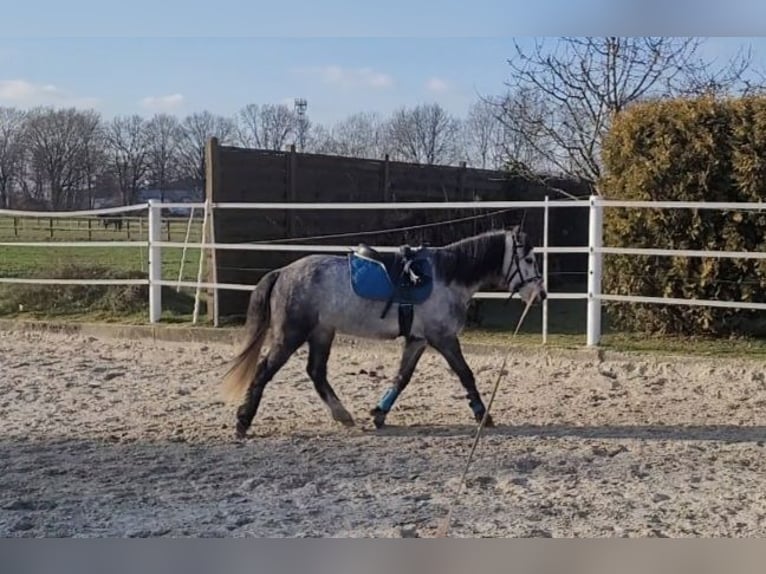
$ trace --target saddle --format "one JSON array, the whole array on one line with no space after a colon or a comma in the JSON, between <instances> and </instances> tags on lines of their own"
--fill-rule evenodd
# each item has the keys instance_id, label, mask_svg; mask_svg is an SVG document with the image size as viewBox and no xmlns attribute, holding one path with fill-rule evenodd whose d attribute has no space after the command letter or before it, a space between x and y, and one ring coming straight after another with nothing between
<instances>
[{"instance_id":1,"label":"saddle","mask_svg":"<svg viewBox=\"0 0 766 574\"><path fill-rule=\"evenodd\" d=\"M426 257L427 247L412 248L408 245L401 246L397 253L381 253L365 244L360 244L348 255L352 288L355 294L366 299L387 302L380 317L384 319L394 302L398 304L400 335L409 336L413 317L413 305L424 302L431 294L433 286L431 263Z\"/></svg>"}]
</instances>

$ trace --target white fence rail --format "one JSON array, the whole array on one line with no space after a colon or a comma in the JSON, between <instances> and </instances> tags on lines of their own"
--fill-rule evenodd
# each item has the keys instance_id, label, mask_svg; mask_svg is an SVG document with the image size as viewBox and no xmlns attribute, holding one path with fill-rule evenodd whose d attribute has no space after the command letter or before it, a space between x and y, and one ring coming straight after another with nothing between
<instances>
[{"instance_id":1,"label":"white fence rail","mask_svg":"<svg viewBox=\"0 0 766 574\"><path fill-rule=\"evenodd\" d=\"M344 253L351 249L349 245L284 244L274 243L216 243L212 237L208 240L206 223L212 220L216 209L257 210L428 210L465 209L518 209L539 208L544 210L543 223L544 233L543 244L535 249L543 258L542 272L547 289L549 276L548 254L588 254L587 291L570 293L557 292L549 293L549 300L587 300L586 345L597 346L601 338L601 309L603 301L719 307L760 310L766 310L766 303L650 297L629 295L605 294L601 292L603 256L607 254L756 259L766 259L766 252L745 252L603 247L603 211L610 208L657 209L698 209L732 211L766 211L766 203L700 202L663 202L606 200L593 196L586 200L454 202L359 203L214 203L209 201L197 203L162 203L152 200L145 204L77 212L37 212L0 209L0 217L23 217L60 218L118 214L135 211L148 211L148 236L146 240L120 241L80 241L0 242L0 247L144 247L148 254L148 277L144 279L53 279L0 277L0 283L106 285L149 285L149 319L151 323L159 323L162 310L162 286L196 288L194 319L196 323L200 292L203 288L212 290L214 325L218 325L218 291L223 290L252 290L253 285L217 283L213 268L213 282L202 281L202 255L196 281L166 280L162 278L162 254L164 248L190 248L222 250L275 251ZM588 245L579 247L552 247L548 245L550 208L589 208ZM202 241L191 243L185 242L161 241L161 210L173 208L201 209L204 214ZM543 341L547 341L548 325L548 300L543 303ZM475 297L481 299L507 298L505 293L478 292ZM386 252L396 251L398 246L375 245L376 249Z\"/></svg>"}]
</instances>

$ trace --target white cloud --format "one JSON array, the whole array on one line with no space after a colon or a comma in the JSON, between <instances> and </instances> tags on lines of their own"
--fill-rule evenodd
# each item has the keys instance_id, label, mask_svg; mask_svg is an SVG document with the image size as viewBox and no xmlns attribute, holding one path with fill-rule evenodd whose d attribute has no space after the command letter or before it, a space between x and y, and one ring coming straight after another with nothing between
<instances>
[{"instance_id":1,"label":"white cloud","mask_svg":"<svg viewBox=\"0 0 766 574\"><path fill-rule=\"evenodd\" d=\"M329 65L310 68L308 70L309 74L319 77L323 82L340 87L349 88L363 88L382 89L387 88L393 85L394 81L391 75L381 72L376 71L369 67L353 68L346 68L335 65Z\"/></svg>"},{"instance_id":2,"label":"white cloud","mask_svg":"<svg viewBox=\"0 0 766 574\"><path fill-rule=\"evenodd\" d=\"M444 80L440 78L436 77L432 77L427 80L425 85L427 90L433 92L438 93L442 93L446 92L449 88L449 84Z\"/></svg>"},{"instance_id":3,"label":"white cloud","mask_svg":"<svg viewBox=\"0 0 766 574\"><path fill-rule=\"evenodd\" d=\"M94 107L98 102L97 98L76 96L69 92L51 84L38 84L20 79L0 80L0 102L5 102L9 104L22 107L43 105L64 106L71 106L85 108Z\"/></svg>"},{"instance_id":4,"label":"white cloud","mask_svg":"<svg viewBox=\"0 0 766 574\"><path fill-rule=\"evenodd\" d=\"M142 99L140 103L144 108L155 111L171 111L180 107L184 102L184 98L182 94L176 93L162 96L148 96Z\"/></svg>"}]
</instances>

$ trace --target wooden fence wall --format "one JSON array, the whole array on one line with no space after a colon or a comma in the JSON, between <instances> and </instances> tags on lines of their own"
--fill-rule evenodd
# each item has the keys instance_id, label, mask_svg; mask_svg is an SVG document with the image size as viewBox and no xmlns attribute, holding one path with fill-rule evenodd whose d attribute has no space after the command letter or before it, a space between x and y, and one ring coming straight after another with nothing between
<instances>
[{"instance_id":1,"label":"wooden fence wall","mask_svg":"<svg viewBox=\"0 0 766 574\"><path fill-rule=\"evenodd\" d=\"M419 201L543 200L546 194L555 197L543 185L520 178L510 178L503 172L455 166L432 166L382 160L372 160L324 155L250 149L222 146L213 138L208 142L206 162L206 196L213 202L397 202ZM216 242L289 241L293 243L354 245L362 241L373 245L430 244L439 245L476 233L519 223L524 216L524 227L538 245L542 242L543 210L494 210L477 208L465 210L367 210L363 211L307 210L216 210L213 224ZM218 282L254 284L269 270L292 261L306 253L217 250L213 258ZM587 240L587 209L551 209L550 245L584 245ZM221 291L218 296L220 317L245 314L249 292ZM551 267L567 273L585 271L585 258L569 255L557 262L551 257ZM576 195L586 195L588 190L571 181L557 181L556 185ZM455 219L463 221L437 225L432 224Z\"/></svg>"}]
</instances>

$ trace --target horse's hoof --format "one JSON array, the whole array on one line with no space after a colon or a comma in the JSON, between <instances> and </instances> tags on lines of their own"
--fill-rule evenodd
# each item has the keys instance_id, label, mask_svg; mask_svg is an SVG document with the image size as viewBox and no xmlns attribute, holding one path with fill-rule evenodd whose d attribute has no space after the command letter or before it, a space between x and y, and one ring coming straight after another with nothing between
<instances>
[{"instance_id":1,"label":"horse's hoof","mask_svg":"<svg viewBox=\"0 0 766 574\"><path fill-rule=\"evenodd\" d=\"M238 440L242 440L246 438L247 431L248 429L242 425L238 423L236 426L235 434L235 438Z\"/></svg>"},{"instance_id":2,"label":"horse's hoof","mask_svg":"<svg viewBox=\"0 0 766 574\"><path fill-rule=\"evenodd\" d=\"M495 426L494 422L491 415L487 415L487 419L483 426L486 428L491 428ZM476 416L476 421L480 424L483 419L484 415L479 415L481 416Z\"/></svg>"},{"instance_id":3,"label":"horse's hoof","mask_svg":"<svg viewBox=\"0 0 766 574\"><path fill-rule=\"evenodd\" d=\"M355 422L351 414L346 411L343 411L338 413L333 413L333 419L337 422L341 423L345 427L351 427L355 426Z\"/></svg>"},{"instance_id":4,"label":"horse's hoof","mask_svg":"<svg viewBox=\"0 0 766 574\"><path fill-rule=\"evenodd\" d=\"M373 422L376 429L380 429L385 425L385 421L387 414L377 407L370 411L370 413L373 417Z\"/></svg>"}]
</instances>

